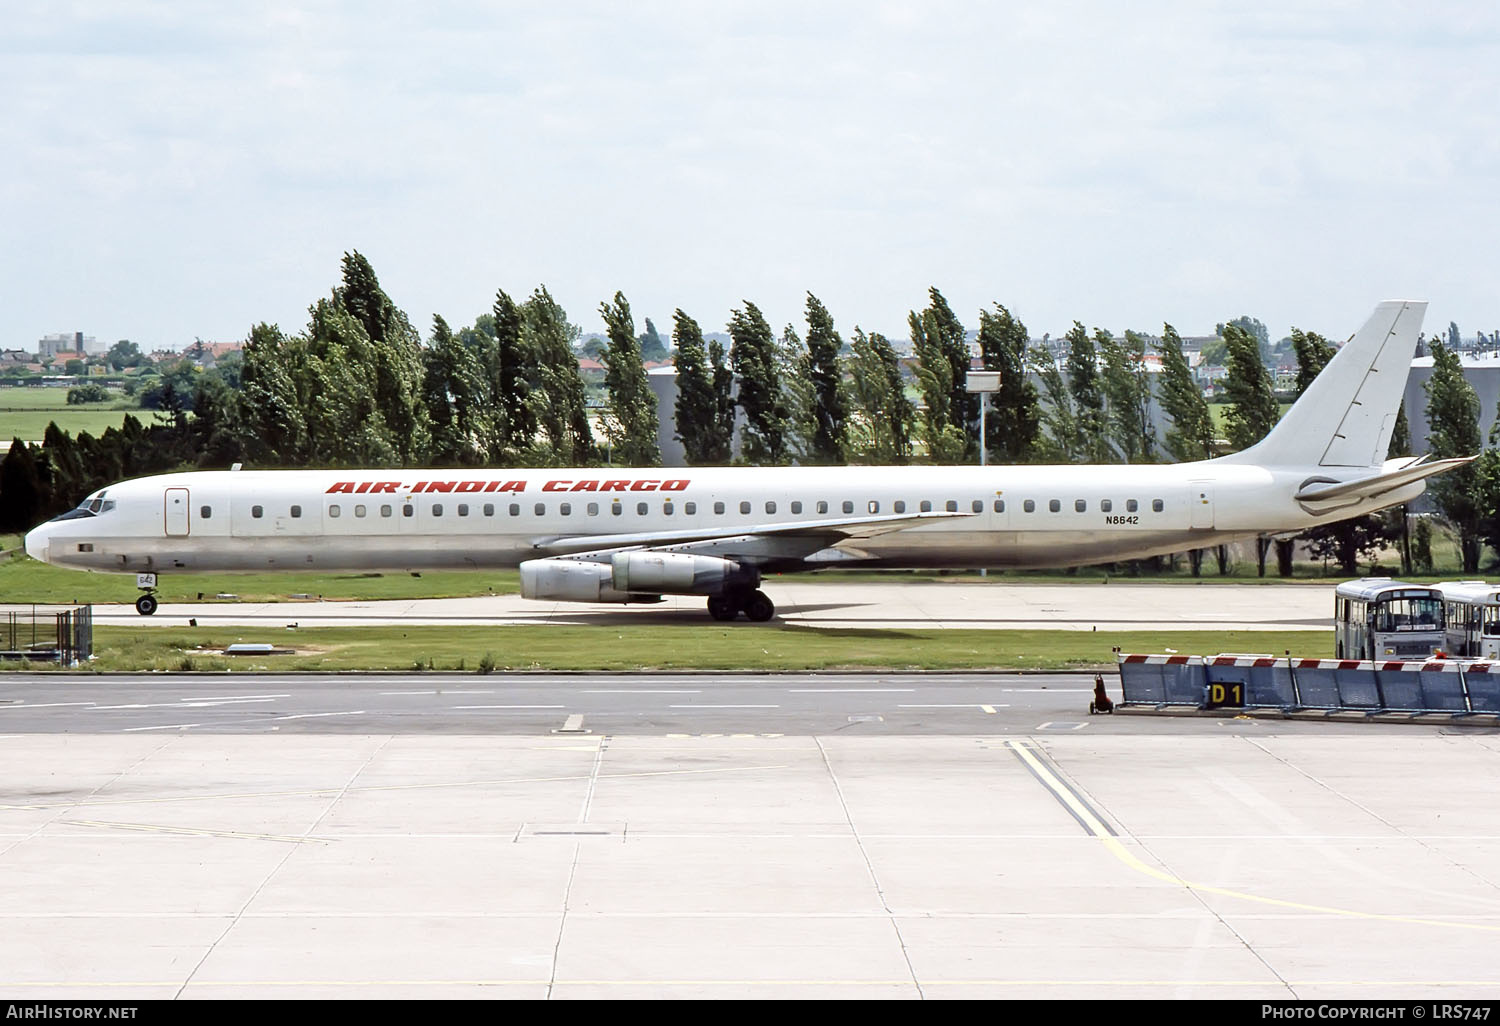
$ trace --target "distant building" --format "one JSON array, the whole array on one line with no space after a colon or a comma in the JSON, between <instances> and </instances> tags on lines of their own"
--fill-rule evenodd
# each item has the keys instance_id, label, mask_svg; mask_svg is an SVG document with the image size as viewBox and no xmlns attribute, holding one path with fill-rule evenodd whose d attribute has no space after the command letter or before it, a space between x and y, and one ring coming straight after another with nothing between
<instances>
[{"instance_id":1,"label":"distant building","mask_svg":"<svg viewBox=\"0 0 1500 1026\"><path fill-rule=\"evenodd\" d=\"M104 354L109 347L100 344L94 336L86 336L79 332L74 333L61 333L45 336L39 341L38 356L43 359L50 357L79 358Z\"/></svg>"},{"instance_id":2,"label":"distant building","mask_svg":"<svg viewBox=\"0 0 1500 1026\"><path fill-rule=\"evenodd\" d=\"M1500 415L1500 353L1489 351L1480 353L1462 352L1458 354L1466 381L1473 387L1480 401L1480 438L1487 443L1491 431ZM1428 452L1430 431L1426 414L1427 398L1424 386L1432 375L1433 361L1432 356L1420 356L1412 361L1403 399L1411 436L1411 453L1416 456Z\"/></svg>"}]
</instances>

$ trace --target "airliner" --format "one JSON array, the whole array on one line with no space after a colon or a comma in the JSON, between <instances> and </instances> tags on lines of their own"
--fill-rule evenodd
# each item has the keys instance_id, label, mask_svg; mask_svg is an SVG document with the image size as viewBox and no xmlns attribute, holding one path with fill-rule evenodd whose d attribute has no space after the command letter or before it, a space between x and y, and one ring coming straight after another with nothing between
<instances>
[{"instance_id":1,"label":"airliner","mask_svg":"<svg viewBox=\"0 0 1500 1026\"><path fill-rule=\"evenodd\" d=\"M411 572L519 567L522 596L547 602L654 603L666 595L702 595L714 620L768 621L776 609L761 587L763 575L831 568L1047 568L1142 558L1272 534L1292 533L1416 499L1426 479L1468 460L1385 459L1426 303L1382 302L1269 434L1250 449L1216 459L1167 465L428 470L227 470L158 475L110 485L25 536L27 554L51 564L92 571L137 574L139 613L152 614L159 574L283 570Z\"/></svg>"}]
</instances>

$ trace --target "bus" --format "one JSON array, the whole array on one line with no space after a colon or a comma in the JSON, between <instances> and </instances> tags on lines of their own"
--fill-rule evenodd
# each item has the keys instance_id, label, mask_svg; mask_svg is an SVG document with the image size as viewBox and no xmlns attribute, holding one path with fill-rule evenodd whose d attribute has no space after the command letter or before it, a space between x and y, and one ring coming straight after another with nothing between
<instances>
[{"instance_id":1,"label":"bus","mask_svg":"<svg viewBox=\"0 0 1500 1026\"><path fill-rule=\"evenodd\" d=\"M1500 659L1500 584L1491 584L1481 581L1460 581L1436 584L1444 597L1447 628L1445 651L1457 658Z\"/></svg>"},{"instance_id":2,"label":"bus","mask_svg":"<svg viewBox=\"0 0 1500 1026\"><path fill-rule=\"evenodd\" d=\"M1443 594L1435 587L1416 585L1381 577L1340 583L1335 590L1336 657L1361 660L1424 657L1443 649L1446 643Z\"/></svg>"}]
</instances>

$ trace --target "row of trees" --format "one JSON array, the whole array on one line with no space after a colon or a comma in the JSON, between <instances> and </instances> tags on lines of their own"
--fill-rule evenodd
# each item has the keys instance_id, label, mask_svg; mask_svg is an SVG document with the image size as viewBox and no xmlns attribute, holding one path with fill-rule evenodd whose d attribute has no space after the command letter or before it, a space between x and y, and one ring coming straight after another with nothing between
<instances>
[{"instance_id":1,"label":"row of trees","mask_svg":"<svg viewBox=\"0 0 1500 1026\"><path fill-rule=\"evenodd\" d=\"M654 325L638 336L629 301L619 292L599 306L607 407L591 419L575 355L581 333L544 286L520 301L499 290L490 311L456 331L437 315L425 340L382 288L367 258L345 254L340 285L310 308L307 328L292 336L269 324L255 325L241 357L220 371L165 374L150 403L160 411L149 428L134 419L97 439L50 429L40 453L15 443L0 469L0 529L21 530L114 479L181 466L516 465L659 465L656 400L647 382L643 356L663 347ZM908 316L916 376L910 381L890 340L855 326L846 344L825 304L809 292L803 327L787 324L778 336L756 304L747 301L728 318L728 350L683 310L674 313L672 337L679 391L672 419L691 465L730 463L738 424L740 461L750 464L953 463L977 460L979 397L965 390L971 355L967 329L935 287L925 308ZM1030 342L1026 325L999 303L980 312L977 338L982 366L1001 373L1001 391L990 398L986 444L997 462L1110 463L1208 459L1219 445L1210 410L1171 324L1157 336L1074 325L1058 345ZM1231 450L1254 444L1275 424L1280 409L1264 361L1265 326L1245 316L1218 326L1227 365L1225 436ZM1439 479L1433 495L1476 562L1482 541L1500 536L1487 519L1499 507L1483 489L1500 489L1500 455L1491 450L1477 465ZM1439 365L1428 391L1434 455L1478 452L1477 404L1450 350L1433 342ZM1327 528L1311 542L1352 572L1355 559L1399 534L1404 555L1413 551L1395 516ZM1322 335L1293 330L1299 396L1336 351ZM1146 360L1154 349L1162 364L1154 395ZM1169 425L1159 439L1150 412L1154 400ZM1284 540L1276 548L1282 572L1289 572L1291 545Z\"/></svg>"}]
</instances>

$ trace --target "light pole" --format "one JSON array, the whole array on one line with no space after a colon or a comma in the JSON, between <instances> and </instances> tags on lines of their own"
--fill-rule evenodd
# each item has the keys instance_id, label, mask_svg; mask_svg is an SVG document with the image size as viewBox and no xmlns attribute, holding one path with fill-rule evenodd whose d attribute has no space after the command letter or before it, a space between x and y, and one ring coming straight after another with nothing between
<instances>
[{"instance_id":1,"label":"light pole","mask_svg":"<svg viewBox=\"0 0 1500 1026\"><path fill-rule=\"evenodd\" d=\"M979 440L980 466L984 468L987 464L986 414L988 394L996 392L1000 389L1001 373L992 371L969 371L966 376L966 391L980 395L980 417ZM980 571L981 577L987 577L987 570L981 567Z\"/></svg>"},{"instance_id":2,"label":"light pole","mask_svg":"<svg viewBox=\"0 0 1500 1026\"><path fill-rule=\"evenodd\" d=\"M979 445L980 463L982 467L987 465L986 422L987 395L998 391L1000 387L1001 373L992 371L968 371L966 379L966 391L981 395Z\"/></svg>"}]
</instances>

